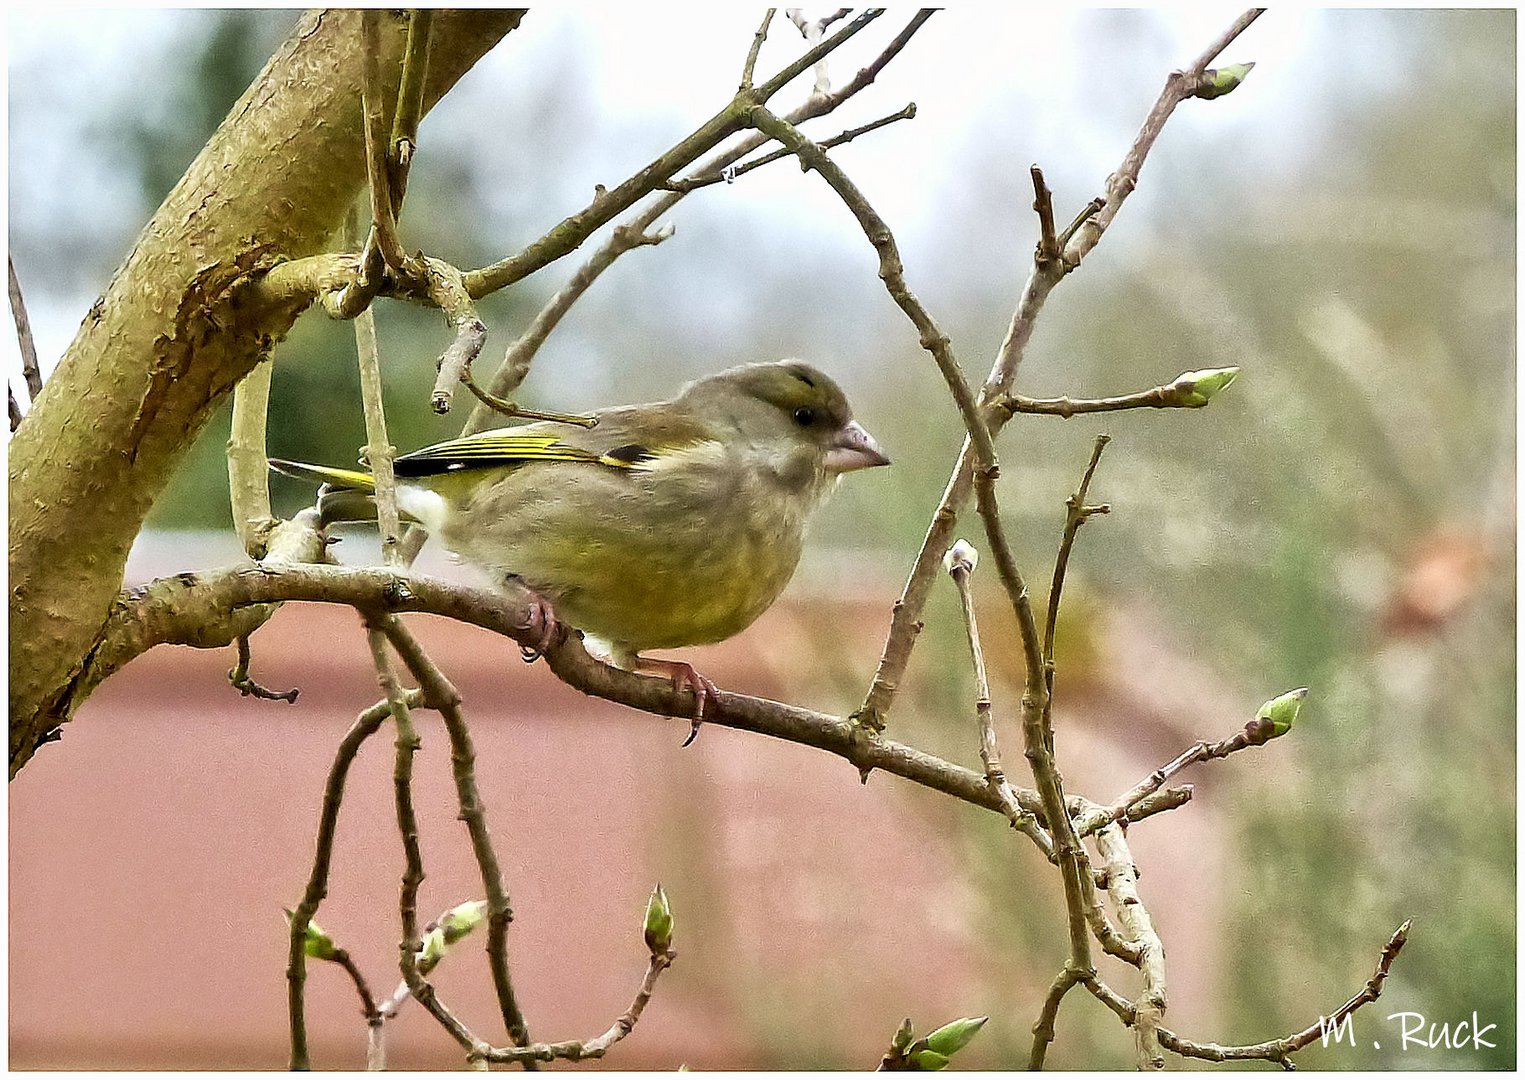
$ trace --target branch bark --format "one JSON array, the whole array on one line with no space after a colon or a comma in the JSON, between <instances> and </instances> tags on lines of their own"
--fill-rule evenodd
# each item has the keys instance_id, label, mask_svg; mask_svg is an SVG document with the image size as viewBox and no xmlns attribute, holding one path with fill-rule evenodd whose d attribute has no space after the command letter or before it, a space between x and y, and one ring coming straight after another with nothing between
<instances>
[{"instance_id":1,"label":"branch bark","mask_svg":"<svg viewBox=\"0 0 1525 1080\"><path fill-rule=\"evenodd\" d=\"M10 444L10 756L12 776L77 704L74 681L119 589L127 553L149 509L220 403L290 327L313 294L294 292L271 304L245 304L238 286L280 257L299 257L319 252L364 182L365 166L359 99L363 58L357 10L326 10L306 16L248 89L150 221L48 381ZM496 42L518 24L522 11L439 12L435 22L425 103L435 102Z\"/></svg>"}]
</instances>

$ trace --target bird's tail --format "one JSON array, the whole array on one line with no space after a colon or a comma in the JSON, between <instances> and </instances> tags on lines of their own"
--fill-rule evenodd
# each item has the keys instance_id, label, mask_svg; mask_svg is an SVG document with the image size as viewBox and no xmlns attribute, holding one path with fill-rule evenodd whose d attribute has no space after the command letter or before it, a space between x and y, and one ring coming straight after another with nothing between
<instances>
[{"instance_id":1,"label":"bird's tail","mask_svg":"<svg viewBox=\"0 0 1525 1080\"><path fill-rule=\"evenodd\" d=\"M320 483L317 504L322 528L337 522L376 520L377 512L373 496L375 481L371 474L357 470L320 466L280 459L270 458L269 463L272 469L288 476Z\"/></svg>"}]
</instances>

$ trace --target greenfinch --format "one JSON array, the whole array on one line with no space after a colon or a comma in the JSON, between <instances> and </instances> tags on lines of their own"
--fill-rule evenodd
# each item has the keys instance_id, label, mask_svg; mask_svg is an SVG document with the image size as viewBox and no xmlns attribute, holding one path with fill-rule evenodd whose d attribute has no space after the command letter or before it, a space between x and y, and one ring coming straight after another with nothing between
<instances>
[{"instance_id":1,"label":"greenfinch","mask_svg":"<svg viewBox=\"0 0 1525 1080\"><path fill-rule=\"evenodd\" d=\"M695 695L695 732L716 686L685 662L650 659L642 652L722 641L746 628L773 603L796 571L806 523L844 473L889 464L889 458L853 416L847 399L833 379L806 363L790 360L740 366L692 382L670 401L599 410L591 429L546 422L487 431L423 448L394 460L399 511L436 535L455 556L489 573L497 583L529 590L532 626L549 645L558 618L608 645L611 661L629 670L660 671ZM322 483L317 507L322 523L375 519L370 473L271 459L272 468Z\"/></svg>"}]
</instances>

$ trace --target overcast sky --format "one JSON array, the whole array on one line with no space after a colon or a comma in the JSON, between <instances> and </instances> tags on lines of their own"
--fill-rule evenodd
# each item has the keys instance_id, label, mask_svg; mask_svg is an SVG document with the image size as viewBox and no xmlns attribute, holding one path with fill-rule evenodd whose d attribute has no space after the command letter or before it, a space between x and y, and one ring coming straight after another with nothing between
<instances>
[{"instance_id":1,"label":"overcast sky","mask_svg":"<svg viewBox=\"0 0 1525 1080\"><path fill-rule=\"evenodd\" d=\"M919 117L846 147L851 169L911 251L957 199L972 157L1009 154L1016 175L1032 160L1044 162L1063 205L1082 203L1116 164L1170 67L1184 65L1229 23L1230 10L1174 10L1137 14L1012 6L940 11L861 99L816 130L822 136L916 101ZM735 87L742 57L760 16L750 8L604 6L537 9L426 122L422 139L453 140L490 126L494 111L574 91L587 101L602 139L580 141L599 153L567 163L569 195L615 181L646 160L629 147L670 143L712 113ZM82 12L58 6L9 14L9 214L45 236L51 223L70 223L115 245L109 260L120 259L142 221L134 179L116 167L118 149L99 137L101 119L131 100L154 106L151 73L174 61L181 42L195 37L201 11L135 9ZM1298 156L1317 143L1326 114L1288 103L1327 70L1328 13L1276 9L1249 29L1222 60L1257 60L1254 92L1235 95L1232 108L1189 108L1172 121L1171 136L1190 143L1229 146L1262 159L1244 164L1257 175L1298 168ZM821 185L802 190L782 168L764 171L726 197L751 201L814 243L862 245L862 238ZM16 254L45 368L61 353L110 272L71 281L48 280L21 249ZM1399 73L1382 40L1366 40L1348 54L1348 77L1376 89ZM832 65L839 82L877 51L908 14L896 9L867 30ZM780 13L758 70L775 70L803 48L798 35ZM778 100L791 107L809 87L802 79ZM1126 86L1095 73L1110 64L1126 73ZM20 370L14 343L7 336L9 373ZM577 208L552 207L546 223Z\"/></svg>"}]
</instances>

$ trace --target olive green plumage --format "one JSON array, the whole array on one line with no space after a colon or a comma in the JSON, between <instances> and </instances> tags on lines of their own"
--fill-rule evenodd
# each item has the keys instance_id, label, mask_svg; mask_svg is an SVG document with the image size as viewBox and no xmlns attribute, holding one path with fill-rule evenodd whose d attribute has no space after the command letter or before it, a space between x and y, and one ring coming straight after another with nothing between
<instances>
[{"instance_id":1,"label":"olive green plumage","mask_svg":"<svg viewBox=\"0 0 1525 1080\"><path fill-rule=\"evenodd\" d=\"M546 422L490 431L439 444L395 459L401 510L422 522L455 554L500 579L517 579L547 600L561 619L613 646L615 660L627 667L640 651L721 641L744 629L772 604L796 570L806 523L844 472L889 463L867 432L853 421L847 399L829 376L798 360L738 367L691 383L672 401L600 410L590 430ZM318 504L325 523L374 517L369 473L272 461L279 470L326 483Z\"/></svg>"}]
</instances>

